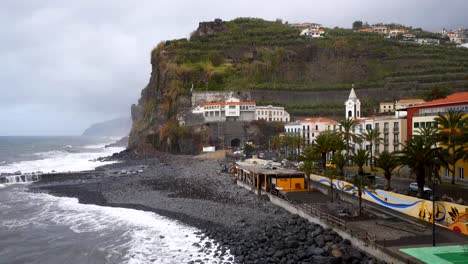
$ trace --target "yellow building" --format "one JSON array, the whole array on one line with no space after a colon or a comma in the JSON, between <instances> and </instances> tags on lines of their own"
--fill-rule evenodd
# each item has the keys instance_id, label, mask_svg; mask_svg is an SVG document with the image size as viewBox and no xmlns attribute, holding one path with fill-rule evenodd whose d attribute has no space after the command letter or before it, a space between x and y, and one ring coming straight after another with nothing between
<instances>
[{"instance_id":1,"label":"yellow building","mask_svg":"<svg viewBox=\"0 0 468 264\"><path fill-rule=\"evenodd\" d=\"M239 162L236 167L237 180L238 184L244 186L258 194L262 192L269 192L274 189L286 192L297 192L306 190L305 179L305 175L303 172L295 170L274 167L270 167Z\"/></svg>"}]
</instances>

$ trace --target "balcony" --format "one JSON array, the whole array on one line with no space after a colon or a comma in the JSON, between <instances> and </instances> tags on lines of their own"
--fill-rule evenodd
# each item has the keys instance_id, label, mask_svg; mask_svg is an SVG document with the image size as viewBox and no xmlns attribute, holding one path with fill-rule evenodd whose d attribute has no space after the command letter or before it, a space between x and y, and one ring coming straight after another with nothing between
<instances>
[{"instance_id":1,"label":"balcony","mask_svg":"<svg viewBox=\"0 0 468 264\"><path fill-rule=\"evenodd\" d=\"M393 128L393 132L394 134L398 134L399 132L399 128L397 127L398 128Z\"/></svg>"}]
</instances>

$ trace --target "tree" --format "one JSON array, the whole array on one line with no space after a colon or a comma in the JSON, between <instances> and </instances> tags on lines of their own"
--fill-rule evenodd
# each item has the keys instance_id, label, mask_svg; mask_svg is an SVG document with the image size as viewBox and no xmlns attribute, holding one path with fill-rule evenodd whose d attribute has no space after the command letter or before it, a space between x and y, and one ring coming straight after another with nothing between
<instances>
[{"instance_id":1,"label":"tree","mask_svg":"<svg viewBox=\"0 0 468 264\"><path fill-rule=\"evenodd\" d=\"M462 159L464 155L464 151L462 146L464 142L465 127L468 123L466 118L464 118L464 114L460 111L449 110L448 115L440 114L435 119L436 123L438 126L439 142L447 147L448 154L446 162L448 165L448 170L452 175L452 179L451 183L455 185L455 166L458 161Z\"/></svg>"},{"instance_id":2,"label":"tree","mask_svg":"<svg viewBox=\"0 0 468 264\"><path fill-rule=\"evenodd\" d=\"M376 159L376 167L380 168L384 171L384 175L387 181L386 191L391 189L391 181L392 171L398 167L399 165L398 159L395 155L394 153L391 153L387 151L383 151Z\"/></svg>"},{"instance_id":3,"label":"tree","mask_svg":"<svg viewBox=\"0 0 468 264\"><path fill-rule=\"evenodd\" d=\"M370 165L372 172L374 169L374 165L373 167L374 162L373 157L373 145L375 144L377 145L381 143L383 139L380 136L380 131L376 128L372 129L368 129L362 136L362 138L365 142L366 141L370 142L370 160L371 160Z\"/></svg>"},{"instance_id":4,"label":"tree","mask_svg":"<svg viewBox=\"0 0 468 264\"><path fill-rule=\"evenodd\" d=\"M341 175L345 174L344 173L344 171L343 171L347 161L345 157L341 151L339 151L333 156L332 160L336 166L339 170Z\"/></svg>"},{"instance_id":5,"label":"tree","mask_svg":"<svg viewBox=\"0 0 468 264\"><path fill-rule=\"evenodd\" d=\"M331 201L333 204L334 198L333 200L334 194L334 188L333 181L338 175L337 171L334 169L329 169L325 170L324 176L328 178L330 183L330 193Z\"/></svg>"},{"instance_id":6,"label":"tree","mask_svg":"<svg viewBox=\"0 0 468 264\"><path fill-rule=\"evenodd\" d=\"M326 169L326 165L327 155L330 152L335 151L342 148L342 141L338 134L336 132L332 131L324 131L319 134L316 138L314 142L313 147L317 153L320 153L321 160L321 164L324 171Z\"/></svg>"},{"instance_id":7,"label":"tree","mask_svg":"<svg viewBox=\"0 0 468 264\"><path fill-rule=\"evenodd\" d=\"M437 142L437 132L435 128L425 128L421 129L419 135L415 135L409 140L408 140L406 145L400 153L398 160L401 165L406 165L415 173L418 186L418 197L422 197L426 176L429 176L432 167L435 165L437 152L435 146Z\"/></svg>"},{"instance_id":8,"label":"tree","mask_svg":"<svg viewBox=\"0 0 468 264\"><path fill-rule=\"evenodd\" d=\"M250 157L252 153L256 150L256 146L254 145L250 142L246 142L244 145L244 152L247 157Z\"/></svg>"},{"instance_id":9,"label":"tree","mask_svg":"<svg viewBox=\"0 0 468 264\"><path fill-rule=\"evenodd\" d=\"M360 149L352 156L351 157L352 161L358 166L358 174L356 178L355 176L355 185L358 189L359 203L359 215L361 215L362 211L362 192L364 188L365 184L365 179L363 179L364 173L363 167L369 159L369 154L366 150L362 149Z\"/></svg>"},{"instance_id":10,"label":"tree","mask_svg":"<svg viewBox=\"0 0 468 264\"><path fill-rule=\"evenodd\" d=\"M432 101L438 99L444 98L453 93L453 89L451 87L445 86L434 86L428 91L424 93L423 98L426 101Z\"/></svg>"},{"instance_id":11,"label":"tree","mask_svg":"<svg viewBox=\"0 0 468 264\"><path fill-rule=\"evenodd\" d=\"M358 29L362 28L363 24L363 22L361 21L354 21L352 25L352 29L354 30L358 30Z\"/></svg>"},{"instance_id":12,"label":"tree","mask_svg":"<svg viewBox=\"0 0 468 264\"><path fill-rule=\"evenodd\" d=\"M338 124L341 126L341 130L337 133L339 133L346 143L345 147L346 149L346 158L349 159L350 155L349 157L350 142L358 143L362 141L361 140L354 132L354 131L356 127L359 123L359 121L355 119L347 118L349 119L341 120Z\"/></svg>"},{"instance_id":13,"label":"tree","mask_svg":"<svg viewBox=\"0 0 468 264\"><path fill-rule=\"evenodd\" d=\"M312 146L308 146L304 148L304 150L302 158L303 164L301 168L301 169L306 175L307 182L308 186L308 190L310 190L310 174L312 174L314 167L314 163L320 159L320 154L316 152L315 148Z\"/></svg>"}]
</instances>

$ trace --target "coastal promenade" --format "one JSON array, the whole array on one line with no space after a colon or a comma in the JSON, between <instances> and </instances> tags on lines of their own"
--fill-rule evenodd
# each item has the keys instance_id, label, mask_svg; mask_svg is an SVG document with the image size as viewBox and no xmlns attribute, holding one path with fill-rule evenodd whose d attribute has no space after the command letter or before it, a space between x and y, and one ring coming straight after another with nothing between
<instances>
[{"instance_id":1,"label":"coastal promenade","mask_svg":"<svg viewBox=\"0 0 468 264\"><path fill-rule=\"evenodd\" d=\"M360 217L351 216L352 210L356 210L357 197L335 190L335 197L338 201L331 203L327 193L330 188L318 183L311 182L314 192L288 193L284 195L276 195L268 194L271 202L305 218L312 222L332 228L343 237L349 239L356 247L378 258L391 263L427 263L417 257L425 254L408 254L418 248L432 248L432 224L366 201L363 201L364 209L364 215ZM454 250L460 251L468 241L468 237L436 225L435 229L437 250L443 250L449 245ZM449 262L442 263L465 263L463 262ZM458 251L452 254L459 254ZM434 254L434 259L438 259Z\"/></svg>"}]
</instances>

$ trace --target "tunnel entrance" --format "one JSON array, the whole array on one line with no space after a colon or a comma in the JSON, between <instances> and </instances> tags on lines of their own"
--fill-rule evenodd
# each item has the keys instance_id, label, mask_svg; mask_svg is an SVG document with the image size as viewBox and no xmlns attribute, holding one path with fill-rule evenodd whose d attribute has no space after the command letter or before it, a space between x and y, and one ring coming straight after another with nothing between
<instances>
[{"instance_id":1,"label":"tunnel entrance","mask_svg":"<svg viewBox=\"0 0 468 264\"><path fill-rule=\"evenodd\" d=\"M241 143L240 139L236 138L235 138L231 140L231 147L236 148L240 147L240 143Z\"/></svg>"}]
</instances>

